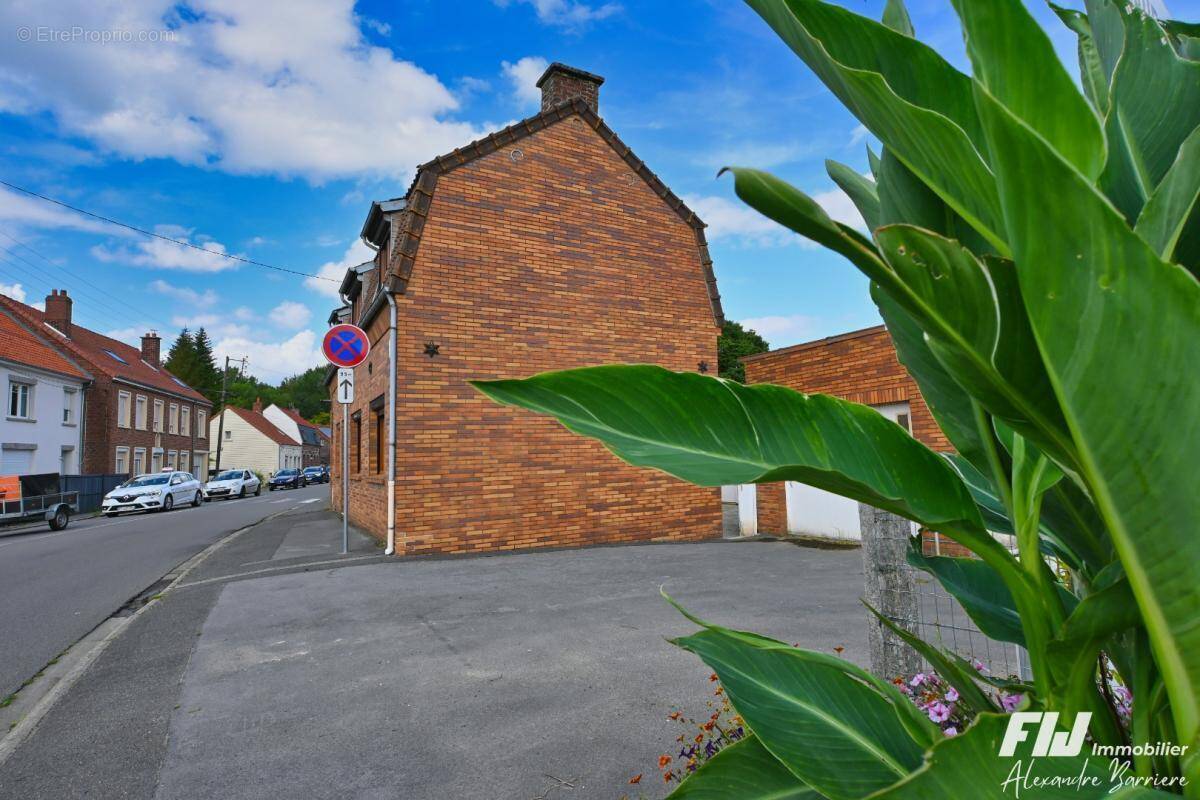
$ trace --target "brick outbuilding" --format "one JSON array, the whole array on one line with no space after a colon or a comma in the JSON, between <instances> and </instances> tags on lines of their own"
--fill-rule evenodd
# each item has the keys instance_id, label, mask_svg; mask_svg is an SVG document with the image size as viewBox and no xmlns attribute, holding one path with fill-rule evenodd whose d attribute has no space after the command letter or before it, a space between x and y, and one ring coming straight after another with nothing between
<instances>
[{"instance_id":1,"label":"brick outbuilding","mask_svg":"<svg viewBox=\"0 0 1200 800\"><path fill-rule=\"evenodd\" d=\"M747 383L771 383L809 394L827 394L874 407L906 428L918 439L934 450L952 449L930 412L915 382L899 361L892 341L885 327L881 325L789 347L744 357ZM835 532L827 529L837 526L838 502L851 503L840 498L823 498L824 494L807 487L792 486L793 520L788 519L785 484L759 484L757 492L758 532L771 534L798 533L825 535ZM853 504L845 506L848 514L857 514Z\"/></svg>"},{"instance_id":2,"label":"brick outbuilding","mask_svg":"<svg viewBox=\"0 0 1200 800\"><path fill-rule=\"evenodd\" d=\"M716 371L721 308L701 222L598 117L599 76L554 63L539 82L544 94L542 112L422 166L404 197L372 204L361 237L379 252L375 259L349 271L340 289L346 304L329 319L354 322L367 330L373 346L369 359L356 370L356 401L349 409L351 520L382 539L387 528L387 467L390 303L395 302L395 538L397 554L480 551L634 541L698 539L720 535L718 490L694 487L660 473L626 466L595 442L578 437L547 418L494 404L475 391L468 380L526 376L543 371L610 363L656 363L675 370ZM342 413L333 403L333 501L340 504Z\"/></svg>"}]
</instances>

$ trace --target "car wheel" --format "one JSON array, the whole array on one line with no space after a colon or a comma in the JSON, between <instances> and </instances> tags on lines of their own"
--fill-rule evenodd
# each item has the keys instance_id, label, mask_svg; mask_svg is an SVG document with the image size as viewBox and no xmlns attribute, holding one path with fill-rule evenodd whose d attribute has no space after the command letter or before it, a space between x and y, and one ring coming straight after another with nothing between
<instances>
[{"instance_id":1,"label":"car wheel","mask_svg":"<svg viewBox=\"0 0 1200 800\"><path fill-rule=\"evenodd\" d=\"M172 510L173 506L173 495L168 494L165 498L161 507L162 511L166 512Z\"/></svg>"},{"instance_id":2,"label":"car wheel","mask_svg":"<svg viewBox=\"0 0 1200 800\"><path fill-rule=\"evenodd\" d=\"M268 487L269 491L272 492L275 490L275 486L273 485L272 485Z\"/></svg>"},{"instance_id":3,"label":"car wheel","mask_svg":"<svg viewBox=\"0 0 1200 800\"><path fill-rule=\"evenodd\" d=\"M238 496L240 500L246 498L246 492L245 487L243 484L240 488Z\"/></svg>"},{"instance_id":4,"label":"car wheel","mask_svg":"<svg viewBox=\"0 0 1200 800\"><path fill-rule=\"evenodd\" d=\"M104 512L104 516L108 518L114 518L118 516L118 512Z\"/></svg>"},{"instance_id":5,"label":"car wheel","mask_svg":"<svg viewBox=\"0 0 1200 800\"><path fill-rule=\"evenodd\" d=\"M69 512L64 508L60 508L49 522L51 530L56 531L60 531L66 528L69 522Z\"/></svg>"},{"instance_id":6,"label":"car wheel","mask_svg":"<svg viewBox=\"0 0 1200 800\"><path fill-rule=\"evenodd\" d=\"M259 496L261 493L261 483L256 486L254 493L255 496Z\"/></svg>"},{"instance_id":7,"label":"car wheel","mask_svg":"<svg viewBox=\"0 0 1200 800\"><path fill-rule=\"evenodd\" d=\"M199 507L203 501L203 497L202 492L198 490L195 494L194 498L192 503L193 507Z\"/></svg>"}]
</instances>

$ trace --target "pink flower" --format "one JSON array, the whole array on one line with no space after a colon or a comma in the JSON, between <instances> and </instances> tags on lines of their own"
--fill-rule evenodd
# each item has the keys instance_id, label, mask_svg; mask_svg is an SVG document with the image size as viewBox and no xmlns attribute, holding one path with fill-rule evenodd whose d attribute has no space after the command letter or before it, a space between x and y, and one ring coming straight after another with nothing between
<instances>
[{"instance_id":1,"label":"pink flower","mask_svg":"<svg viewBox=\"0 0 1200 800\"><path fill-rule=\"evenodd\" d=\"M940 702L935 702L929 706L927 712L930 720L936 723L940 723L946 721L949 717L951 712L948 706Z\"/></svg>"},{"instance_id":2,"label":"pink flower","mask_svg":"<svg viewBox=\"0 0 1200 800\"><path fill-rule=\"evenodd\" d=\"M972 665L976 671L982 674L986 674L988 672L988 668L986 666L982 661L976 659L972 661Z\"/></svg>"},{"instance_id":3,"label":"pink flower","mask_svg":"<svg viewBox=\"0 0 1200 800\"><path fill-rule=\"evenodd\" d=\"M944 734L948 737L952 737L958 734L957 728L953 726L949 726L944 729Z\"/></svg>"},{"instance_id":4,"label":"pink flower","mask_svg":"<svg viewBox=\"0 0 1200 800\"><path fill-rule=\"evenodd\" d=\"M1007 712L1013 712L1020 704L1024 698L1024 694L1006 694L1001 697L1002 707Z\"/></svg>"},{"instance_id":5,"label":"pink flower","mask_svg":"<svg viewBox=\"0 0 1200 800\"><path fill-rule=\"evenodd\" d=\"M950 703L954 703L959 699L959 695L957 691L952 687L946 691L945 696L945 700Z\"/></svg>"},{"instance_id":6,"label":"pink flower","mask_svg":"<svg viewBox=\"0 0 1200 800\"><path fill-rule=\"evenodd\" d=\"M910 684L911 686L916 687L920 686L926 682L927 676L923 673L918 673L911 679Z\"/></svg>"}]
</instances>

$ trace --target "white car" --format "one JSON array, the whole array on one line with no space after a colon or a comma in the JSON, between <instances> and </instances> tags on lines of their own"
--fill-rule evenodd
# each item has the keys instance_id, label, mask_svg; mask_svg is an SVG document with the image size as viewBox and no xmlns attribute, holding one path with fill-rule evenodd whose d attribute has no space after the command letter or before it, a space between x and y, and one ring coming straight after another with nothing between
<instances>
[{"instance_id":1,"label":"white car","mask_svg":"<svg viewBox=\"0 0 1200 800\"><path fill-rule=\"evenodd\" d=\"M210 479L204 487L206 499L228 499L232 497L243 498L250 494L257 496L261 494L261 483L255 473L246 469L225 470Z\"/></svg>"},{"instance_id":2,"label":"white car","mask_svg":"<svg viewBox=\"0 0 1200 800\"><path fill-rule=\"evenodd\" d=\"M188 503L198 507L203 500L203 492L200 482L191 474L186 472L165 470L159 473L139 475L120 485L105 495L102 504L103 513L110 517L124 511L169 511L174 507Z\"/></svg>"}]
</instances>

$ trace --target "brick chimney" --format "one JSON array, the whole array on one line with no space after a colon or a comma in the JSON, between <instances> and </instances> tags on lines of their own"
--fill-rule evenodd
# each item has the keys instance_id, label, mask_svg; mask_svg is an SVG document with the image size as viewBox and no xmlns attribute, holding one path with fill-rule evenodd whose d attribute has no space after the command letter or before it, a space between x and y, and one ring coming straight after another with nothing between
<instances>
[{"instance_id":1,"label":"brick chimney","mask_svg":"<svg viewBox=\"0 0 1200 800\"><path fill-rule=\"evenodd\" d=\"M542 90L541 110L545 111L575 98L580 98L594 111L598 112L598 94L600 85L605 81L603 77L554 61L546 70L535 85Z\"/></svg>"},{"instance_id":2,"label":"brick chimney","mask_svg":"<svg viewBox=\"0 0 1200 800\"><path fill-rule=\"evenodd\" d=\"M160 363L161 339L153 329L141 337L141 356L144 361L156 368L160 368Z\"/></svg>"},{"instance_id":3,"label":"brick chimney","mask_svg":"<svg viewBox=\"0 0 1200 800\"><path fill-rule=\"evenodd\" d=\"M52 289L51 294L45 298L44 320L70 339L72 320L72 300L68 295L66 290L60 290Z\"/></svg>"},{"instance_id":4,"label":"brick chimney","mask_svg":"<svg viewBox=\"0 0 1200 800\"><path fill-rule=\"evenodd\" d=\"M261 414L263 410L263 405L261 399L257 396L252 406L252 410L256 413Z\"/></svg>"}]
</instances>

